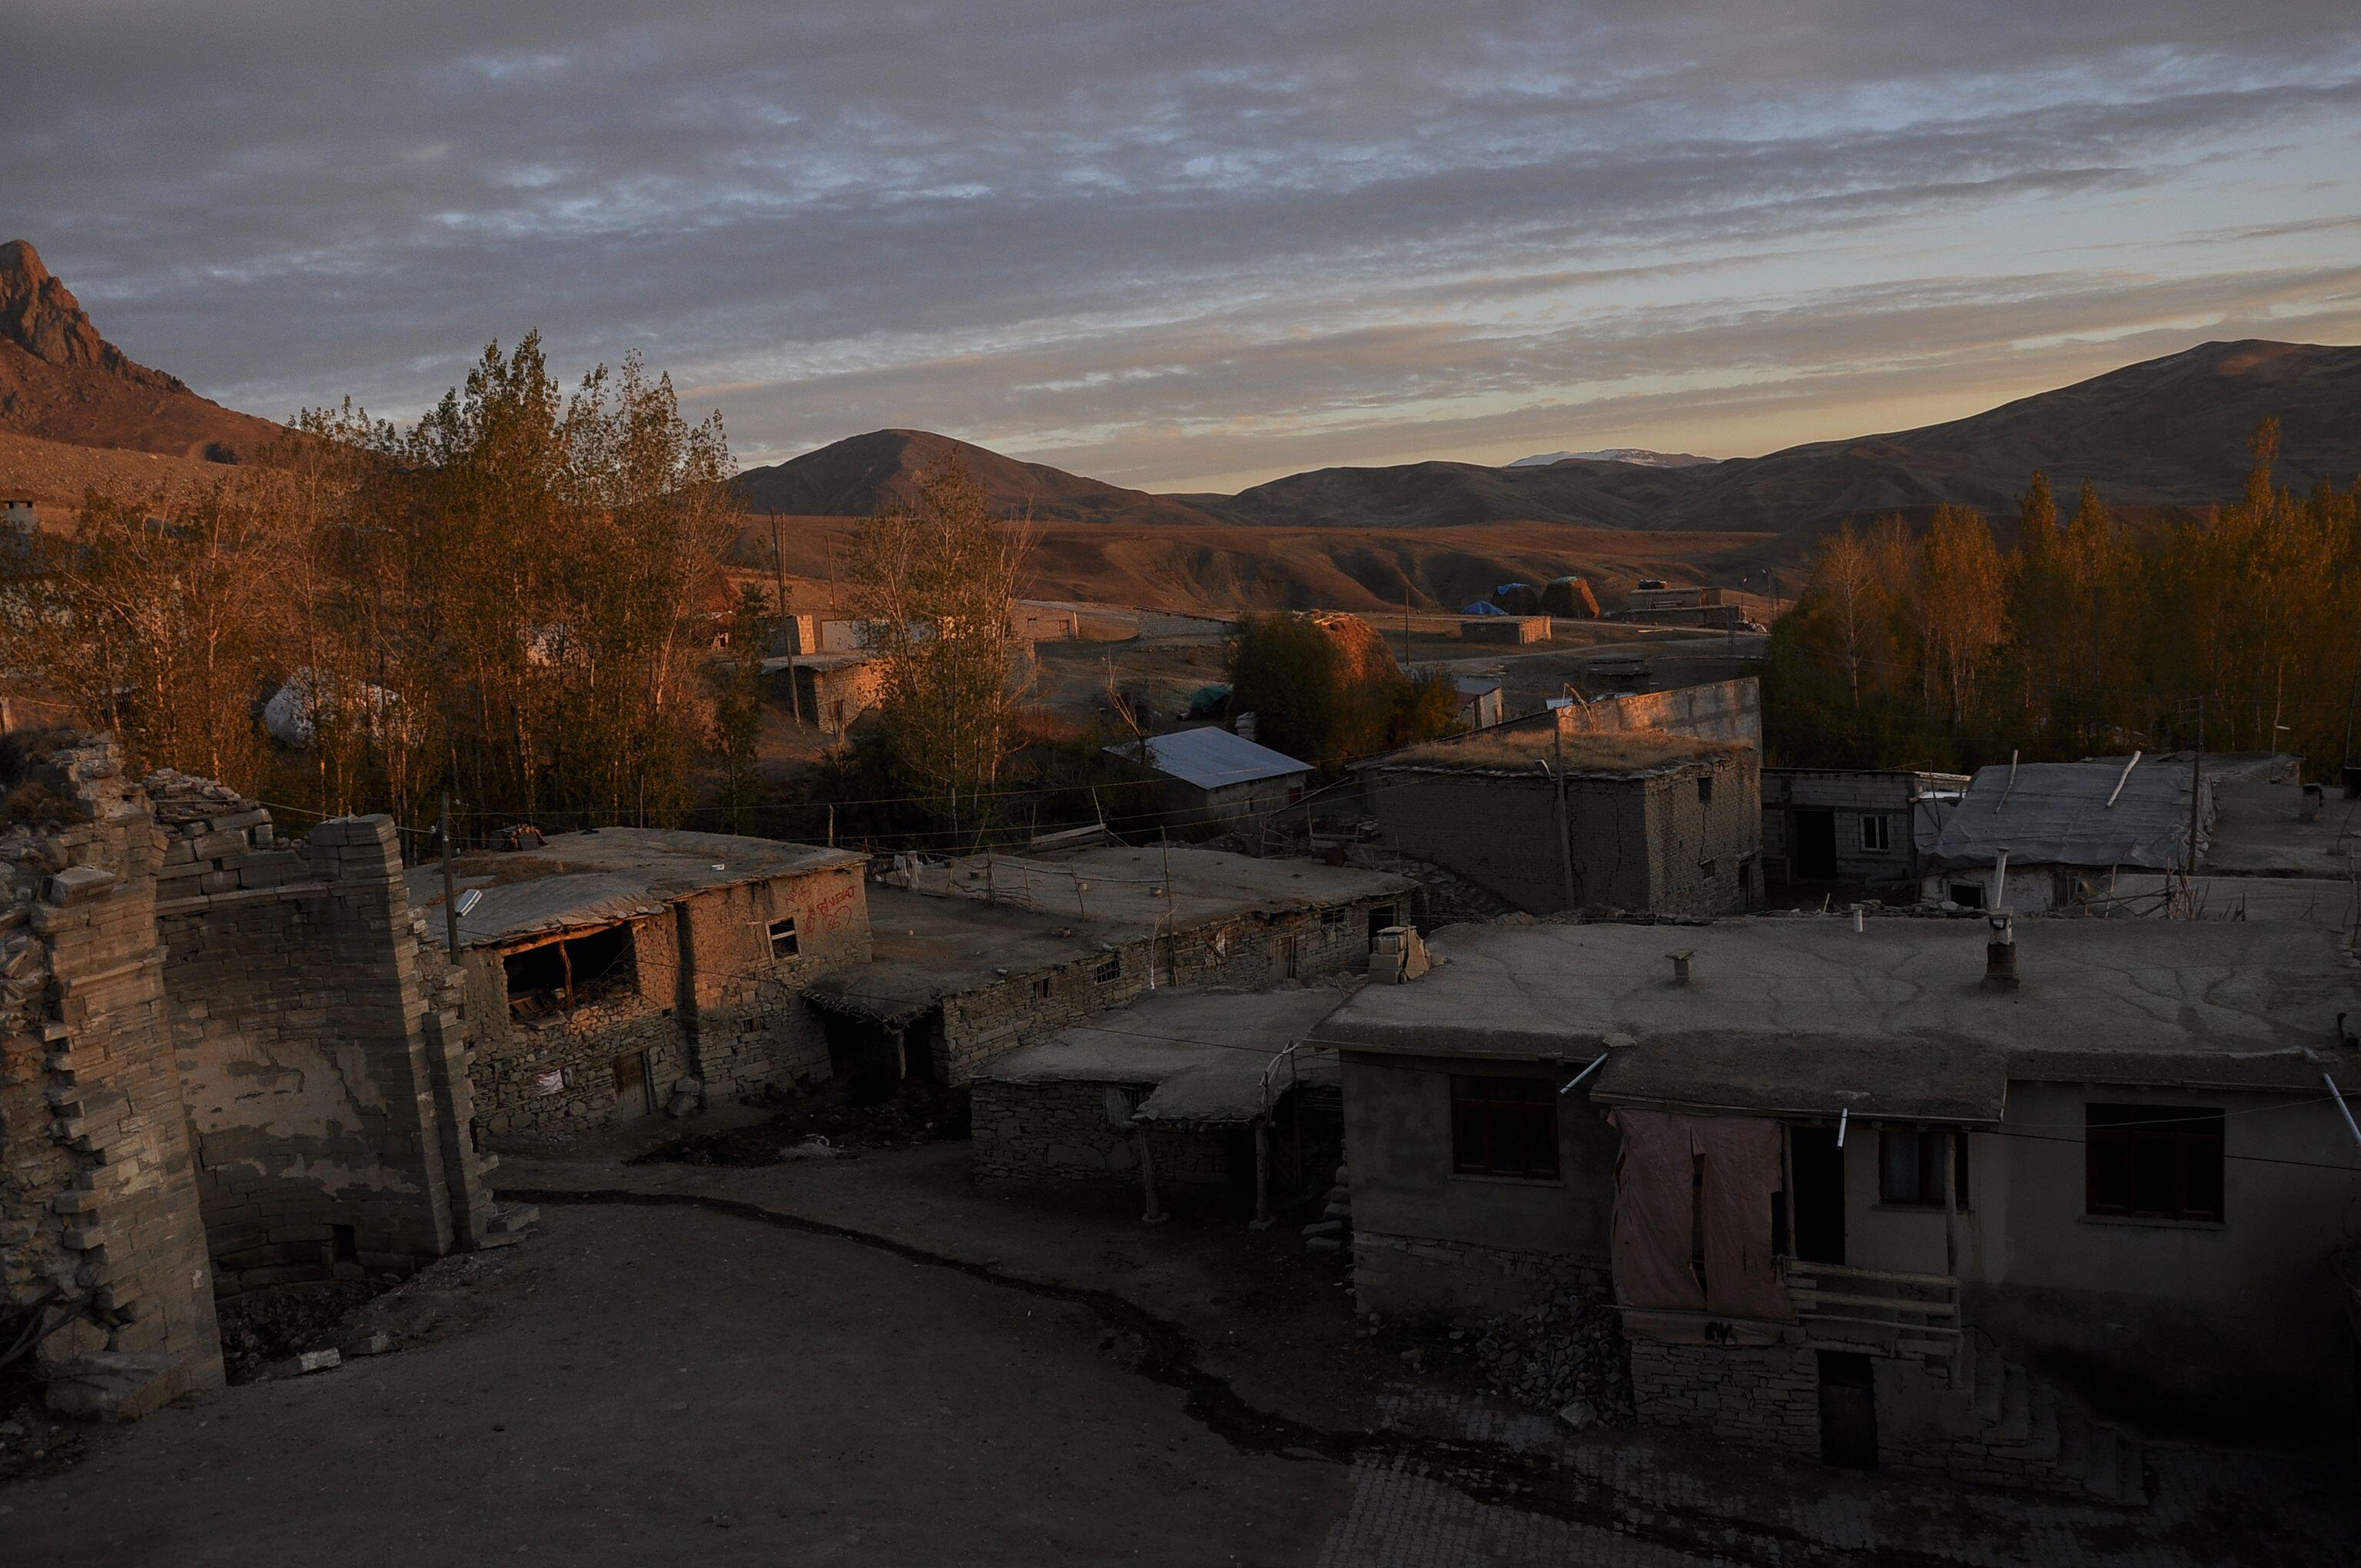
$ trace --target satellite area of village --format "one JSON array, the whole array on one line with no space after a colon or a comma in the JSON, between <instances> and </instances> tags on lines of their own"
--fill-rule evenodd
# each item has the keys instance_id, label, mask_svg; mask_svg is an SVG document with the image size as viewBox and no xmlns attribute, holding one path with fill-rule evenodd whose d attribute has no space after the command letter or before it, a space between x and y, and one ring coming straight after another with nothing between
<instances>
[{"instance_id":1,"label":"satellite area of village","mask_svg":"<svg viewBox=\"0 0 2361 1568\"><path fill-rule=\"evenodd\" d=\"M597 0L343 5L280 0L0 0L0 1568L2361 1568L2361 10L2351 0L1866 5L1846 0Z\"/></svg>"}]
</instances>

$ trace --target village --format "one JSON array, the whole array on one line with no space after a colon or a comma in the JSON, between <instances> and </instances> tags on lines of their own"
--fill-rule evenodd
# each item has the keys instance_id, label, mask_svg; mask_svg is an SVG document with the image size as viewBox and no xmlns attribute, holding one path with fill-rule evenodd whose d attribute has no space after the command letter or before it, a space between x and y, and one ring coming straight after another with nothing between
<instances>
[{"instance_id":1,"label":"village","mask_svg":"<svg viewBox=\"0 0 2361 1568\"><path fill-rule=\"evenodd\" d=\"M111 737L49 732L16 752L0 927L10 1071L0 1082L0 1233L43 1399L0 1424L5 1533L42 1554L269 1512L282 1531L395 1530L430 1552L646 1547L667 1537L811 1561L988 1560L961 1521L1014 1483L1043 1556L1246 1562L1398 1560L1692 1562L2001 1561L2173 1563L2329 1561L2350 1537L2351 1369L2361 1322L2361 767L2329 781L2284 752L2134 751L1945 773L1764 766L1759 601L1646 584L1609 609L1577 578L1392 628L1411 666L1450 681L1450 730L1332 773L1275 750L1202 679L1208 622L1100 607L1012 604L1033 661L1148 731L1114 751L1151 804L1024 840L934 851L656 827L527 825L466 849L378 814L303 821L185 773L134 777ZM798 613L763 660L765 722L824 748L874 717L873 632ZM465 1497L489 1472L512 1500L460 1537L402 1510L401 1495ZM648 1450L643 1496L577 1495L563 1478L622 1442ZM896 1511L909 1486L951 1502Z\"/></svg>"}]
</instances>

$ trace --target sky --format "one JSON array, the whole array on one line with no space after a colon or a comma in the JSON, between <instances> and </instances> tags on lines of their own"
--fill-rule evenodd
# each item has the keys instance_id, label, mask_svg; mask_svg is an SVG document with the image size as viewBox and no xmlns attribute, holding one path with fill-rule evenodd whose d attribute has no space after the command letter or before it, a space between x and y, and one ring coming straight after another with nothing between
<instances>
[{"instance_id":1,"label":"sky","mask_svg":"<svg viewBox=\"0 0 2361 1568\"><path fill-rule=\"evenodd\" d=\"M359 6L318 0L4 0L0 77L8 135L0 238L28 238L122 348L230 405L275 418L351 395L378 415L414 416L483 349L536 328L568 374L635 352L672 376L691 411L720 409L741 463L774 462L884 425L928 429L1153 490L1228 489L1302 468L1632 445L1725 456L1939 421L2215 337L2361 343L2361 7L2347 0L1653 0L1627 4L1256 0L1112 6L1049 0L421 1Z\"/></svg>"}]
</instances>

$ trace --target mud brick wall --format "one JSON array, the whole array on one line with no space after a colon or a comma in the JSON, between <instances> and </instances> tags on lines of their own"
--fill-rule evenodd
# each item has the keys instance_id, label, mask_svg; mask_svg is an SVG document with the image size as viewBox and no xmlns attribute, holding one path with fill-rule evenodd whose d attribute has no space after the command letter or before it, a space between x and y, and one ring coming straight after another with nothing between
<instances>
[{"instance_id":1,"label":"mud brick wall","mask_svg":"<svg viewBox=\"0 0 2361 1568\"><path fill-rule=\"evenodd\" d=\"M972 1085L972 1168L978 1180L998 1182L1082 1182L1129 1185L1140 1182L1136 1134L1112 1120L1118 1108L1126 1114L1155 1088L1153 1082L1097 1080L996 1080L984 1076ZM1147 1132L1159 1190L1225 1187L1235 1178L1230 1136L1221 1130L1156 1127Z\"/></svg>"},{"instance_id":2,"label":"mud brick wall","mask_svg":"<svg viewBox=\"0 0 2361 1568\"><path fill-rule=\"evenodd\" d=\"M0 1300L79 1320L43 1343L37 1354L51 1376L51 1401L57 1408L120 1417L141 1413L193 1388L220 1386L223 1375L206 1242L164 1010L163 958L155 919L156 835L144 800L123 782L112 747L102 741L58 752L32 771L31 779L72 802L71 820L44 832L17 831L0 840Z\"/></svg>"},{"instance_id":3,"label":"mud brick wall","mask_svg":"<svg viewBox=\"0 0 2361 1568\"><path fill-rule=\"evenodd\" d=\"M1711 1434L1716 1438L1815 1458L1819 1453L1817 1356L1796 1337L1768 1346L1689 1345L1633 1336L1629 1343L1636 1410L1642 1423Z\"/></svg>"},{"instance_id":4,"label":"mud brick wall","mask_svg":"<svg viewBox=\"0 0 2361 1568\"><path fill-rule=\"evenodd\" d=\"M1607 1287L1608 1270L1562 1254L1514 1251L1460 1242L1376 1233L1356 1227L1352 1236L1356 1300L1361 1308L1389 1314L1489 1317L1576 1295L1591 1295Z\"/></svg>"},{"instance_id":5,"label":"mud brick wall","mask_svg":"<svg viewBox=\"0 0 2361 1568\"><path fill-rule=\"evenodd\" d=\"M1638 906L1653 913L1706 916L1742 912L1759 887L1758 865L1762 844L1761 784L1754 754L1749 751L1652 777L1647 795L1646 842L1650 858L1650 904ZM1700 783L1710 787L1701 795Z\"/></svg>"},{"instance_id":6,"label":"mud brick wall","mask_svg":"<svg viewBox=\"0 0 2361 1568\"><path fill-rule=\"evenodd\" d=\"M631 921L634 981L628 992L542 1018L511 1018L501 954L530 944L471 949L464 955L469 1015L481 1018L473 1076L481 1123L489 1136L541 1142L664 1107L678 1091L699 1102L778 1082L827 1079L831 1068L821 1019L799 994L804 985L870 959L865 885L857 868L838 868L708 890L676 899L667 914ZM797 919L798 953L773 959L767 927L789 916ZM638 1102L634 1070L618 1084L618 1058L643 1060L649 1096Z\"/></svg>"},{"instance_id":7,"label":"mud brick wall","mask_svg":"<svg viewBox=\"0 0 2361 1568\"><path fill-rule=\"evenodd\" d=\"M199 1190L222 1293L368 1271L408 1271L475 1241L489 1215L463 1060L467 1041L450 974L409 907L394 828L384 817L328 820L298 843L280 843L267 812L248 803L159 787L157 805L169 834L157 880L172 1041L196 1157Z\"/></svg>"}]
</instances>

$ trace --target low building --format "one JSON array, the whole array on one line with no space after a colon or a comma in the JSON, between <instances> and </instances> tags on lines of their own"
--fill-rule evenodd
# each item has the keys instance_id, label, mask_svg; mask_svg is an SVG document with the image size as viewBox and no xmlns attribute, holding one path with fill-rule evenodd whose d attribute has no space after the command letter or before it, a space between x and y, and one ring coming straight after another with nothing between
<instances>
[{"instance_id":1,"label":"low building","mask_svg":"<svg viewBox=\"0 0 2361 1568\"><path fill-rule=\"evenodd\" d=\"M1151 1212L1168 1204L1252 1210L1257 1204L1258 1168L1273 1191L1298 1192L1334 1169L1338 1155L1338 1077L1333 1055L1292 1050L1343 997L1336 990L1296 990L1269 992L1163 991L996 1059L974 1080L972 1105L975 1175L987 1181L1142 1186Z\"/></svg>"},{"instance_id":2,"label":"low building","mask_svg":"<svg viewBox=\"0 0 2361 1568\"><path fill-rule=\"evenodd\" d=\"M1550 617L1540 615L1497 614L1464 620L1461 624L1461 637L1464 641L1522 645L1550 641L1552 630Z\"/></svg>"},{"instance_id":3,"label":"low building","mask_svg":"<svg viewBox=\"0 0 2361 1568\"><path fill-rule=\"evenodd\" d=\"M1446 868L1530 914L1590 909L1704 916L1741 911L1758 897L1762 821L1754 753L1747 747L1643 730L1560 739L1549 730L1511 728L1416 748L1363 765L1362 775L1385 842L1405 855Z\"/></svg>"},{"instance_id":4,"label":"low building","mask_svg":"<svg viewBox=\"0 0 2361 1568\"><path fill-rule=\"evenodd\" d=\"M38 507L34 501L27 499L0 499L0 534L14 533L32 534L38 532Z\"/></svg>"},{"instance_id":5,"label":"low building","mask_svg":"<svg viewBox=\"0 0 2361 1568\"><path fill-rule=\"evenodd\" d=\"M857 1070L872 1091L908 1076L961 1091L994 1060L1153 990L1260 989L1289 981L1364 970L1378 932L1410 918L1411 881L1389 873L1177 846L1146 850L1110 848L1026 859L995 855L907 867L871 890L875 961L813 985L807 999L826 1016L827 1039L842 1070Z\"/></svg>"},{"instance_id":6,"label":"low building","mask_svg":"<svg viewBox=\"0 0 2361 1568\"><path fill-rule=\"evenodd\" d=\"M2286 754L2212 754L2203 761L2213 814L2202 838L2197 874L2118 868L2076 875L2064 912L2097 917L2275 921L2314 925L2352 935L2361 925L2361 804L2301 780L2300 760ZM2186 773L2191 760L2185 752L2152 760L2163 772Z\"/></svg>"},{"instance_id":7,"label":"low building","mask_svg":"<svg viewBox=\"0 0 2361 1568\"><path fill-rule=\"evenodd\" d=\"M1978 771L1922 861L1921 896L1927 901L2035 914L2077 903L2122 872L2190 872L2192 825L2201 856L2213 813L2213 788L2182 760L2178 766L2137 757L2118 761L1990 765Z\"/></svg>"},{"instance_id":8,"label":"low building","mask_svg":"<svg viewBox=\"0 0 2361 1568\"><path fill-rule=\"evenodd\" d=\"M1631 925L1452 927L1435 938L1438 969L1414 983L1361 991L1313 1031L1312 1044L1341 1052L1360 1304L1378 1310L1486 1312L1612 1277L1642 1420L1833 1459L2127 1498L2140 1493L2140 1451L2117 1422L2293 1433L2349 1422L2354 1382L2329 1261L2361 1231L2353 1205L2361 1148L2335 1098L2361 1093L2361 968L2329 933L2257 924L2042 922L2021 933L2017 986L1988 986L1983 921L1759 917L1680 931Z\"/></svg>"},{"instance_id":9,"label":"low building","mask_svg":"<svg viewBox=\"0 0 2361 1568\"><path fill-rule=\"evenodd\" d=\"M1166 811L1178 820L1219 822L1276 812L1302 799L1314 772L1312 765L1210 724L1148 738L1145 742L1107 747L1105 751L1160 781Z\"/></svg>"},{"instance_id":10,"label":"low building","mask_svg":"<svg viewBox=\"0 0 2361 1568\"><path fill-rule=\"evenodd\" d=\"M1572 703L1553 708L1548 717L1537 717L1536 724L1554 724L1565 736L1640 731L1655 731L1710 741L1737 743L1762 751L1761 685L1754 676L1734 680Z\"/></svg>"},{"instance_id":11,"label":"low building","mask_svg":"<svg viewBox=\"0 0 2361 1568\"><path fill-rule=\"evenodd\" d=\"M871 949L863 857L847 851L737 836L613 827L553 837L541 848L465 859L458 863L458 941L470 1014L481 1021L471 1074L481 1124L494 1137L539 1137L621 1121L770 1083L828 1078L831 1064L822 1022L800 999L810 982L868 960ZM426 864L410 872L413 905L427 910L440 938L445 914L441 868Z\"/></svg>"},{"instance_id":12,"label":"low building","mask_svg":"<svg viewBox=\"0 0 2361 1568\"><path fill-rule=\"evenodd\" d=\"M1505 682L1498 675L1457 674L1452 677L1460 720L1471 729L1484 729L1501 723L1505 716Z\"/></svg>"},{"instance_id":13,"label":"low building","mask_svg":"<svg viewBox=\"0 0 2361 1568\"><path fill-rule=\"evenodd\" d=\"M1969 781L1965 775L1889 770L1766 768L1762 771L1763 856L1766 877L1785 884L1833 883L1875 890L1899 887L1915 897L1922 874L1922 859L1964 794Z\"/></svg>"},{"instance_id":14,"label":"low building","mask_svg":"<svg viewBox=\"0 0 2361 1568\"><path fill-rule=\"evenodd\" d=\"M1632 589L1627 596L1627 607L1633 611L1649 611L1691 609L1722 605L1725 601L1724 589L1708 587L1644 587Z\"/></svg>"},{"instance_id":15,"label":"low building","mask_svg":"<svg viewBox=\"0 0 2361 1568\"><path fill-rule=\"evenodd\" d=\"M839 653L765 659L762 667L774 706L785 708L800 719L841 737L855 720L878 707L884 696L884 664L866 653Z\"/></svg>"}]
</instances>

